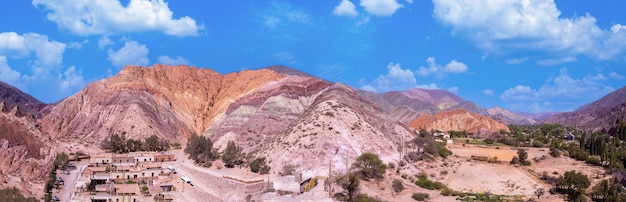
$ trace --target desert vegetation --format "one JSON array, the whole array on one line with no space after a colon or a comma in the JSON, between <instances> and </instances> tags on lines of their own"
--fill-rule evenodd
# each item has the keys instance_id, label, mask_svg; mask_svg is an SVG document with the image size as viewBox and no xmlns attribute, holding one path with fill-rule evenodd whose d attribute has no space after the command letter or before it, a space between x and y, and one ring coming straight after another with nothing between
<instances>
[{"instance_id":1,"label":"desert vegetation","mask_svg":"<svg viewBox=\"0 0 626 202\"><path fill-rule=\"evenodd\" d=\"M32 197L27 197L23 196L21 192L16 188L12 188L1 189L0 192L0 201L7 202L35 202L39 201L36 198Z\"/></svg>"},{"instance_id":2,"label":"desert vegetation","mask_svg":"<svg viewBox=\"0 0 626 202\"><path fill-rule=\"evenodd\" d=\"M168 140L162 139L155 135L151 135L143 140L137 140L130 138L126 138L125 134L120 135L116 134L111 134L108 139L101 141L100 148L114 153L123 153L141 151L165 151L170 148L170 144Z\"/></svg>"}]
</instances>

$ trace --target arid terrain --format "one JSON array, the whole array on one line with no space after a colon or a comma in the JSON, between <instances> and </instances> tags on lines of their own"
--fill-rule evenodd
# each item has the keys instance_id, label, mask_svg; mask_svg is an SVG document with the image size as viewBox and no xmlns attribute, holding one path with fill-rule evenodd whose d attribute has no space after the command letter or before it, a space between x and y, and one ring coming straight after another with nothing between
<instances>
[{"instance_id":1,"label":"arid terrain","mask_svg":"<svg viewBox=\"0 0 626 202\"><path fill-rule=\"evenodd\" d=\"M286 67L280 66L223 74L207 69L185 66L156 65L151 67L128 66L117 75L92 83L76 94L54 104L44 104L11 86L1 85L3 97L0 128L4 133L0 138L0 155L7 157L0 159L1 188L17 186L25 195L43 198L42 190L58 153L64 152L68 154L83 153L88 155L103 152L101 145L115 134L134 139L142 139L153 135L183 147L171 150L178 160L164 164L177 167L180 173L192 179L194 187L179 182L175 185L179 190L173 194L177 200L188 201L202 199L206 201L244 201L248 199L264 200L329 200L323 184L318 184L312 192L296 196L266 195L267 181L281 177L282 169L287 165L296 165L297 171L324 181L330 172L340 174L351 169L351 162L364 153L377 154L384 164L399 164L399 157L407 152L418 131L469 132L480 142L481 134L494 135L502 139L510 130L504 123L534 123L533 119L512 113L500 108L484 109L451 93L441 90L412 89L405 92L371 93L338 83L332 83ZM537 178L545 172L556 177L570 170L580 171L593 178L594 183L606 177L601 167L590 166L567 157L548 157L529 166L509 165L509 161L515 156L518 148L504 145L490 146L448 142L446 146L453 154L446 159L436 156L429 160L422 160L403 166L398 172L388 169L383 180L364 180L361 187L361 193L391 201L407 201L416 192L428 193L433 201L452 201L456 197L440 195L440 191L420 188L414 182L417 175L426 175L456 191L471 193L488 193L530 199L539 187L547 190L552 187ZM247 163L233 168L224 168L224 164L215 159L207 169L195 164L183 151L191 134L209 138L217 151L224 152L229 141L238 145L248 158L265 158L270 169L267 175L252 173ZM618 97L587 106L577 113L593 111L594 116L601 113L619 114L622 104L612 108L607 105L620 102ZM547 155L548 147L527 149L530 159ZM400 179L407 188L399 193L392 193L392 179ZM473 160L476 156L497 157L499 164ZM545 200L560 200L563 196L547 194ZM237 181L265 181L265 183L251 185ZM559 122L556 117L546 122ZM339 187L334 193L344 191Z\"/></svg>"}]
</instances>

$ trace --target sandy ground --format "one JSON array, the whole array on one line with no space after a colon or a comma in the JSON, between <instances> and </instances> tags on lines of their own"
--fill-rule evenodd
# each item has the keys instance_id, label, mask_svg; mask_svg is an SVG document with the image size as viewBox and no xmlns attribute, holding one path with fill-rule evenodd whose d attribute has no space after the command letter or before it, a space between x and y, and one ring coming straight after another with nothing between
<instances>
[{"instance_id":1,"label":"sandy ground","mask_svg":"<svg viewBox=\"0 0 626 202\"><path fill-rule=\"evenodd\" d=\"M187 184L180 180L176 180L174 185L177 189L176 192L170 192L174 197L174 201L244 201L247 195L241 188L243 184L230 180L225 180L222 176L228 176L233 178L245 180L249 181L254 180L262 180L268 177L252 173L246 170L234 168L232 169L203 168L196 165L186 157L184 153L180 148L176 150L169 151L176 156L177 161L171 162L164 162L162 166L171 166L175 167L178 173L176 174L177 178L184 176L190 178L193 185ZM218 164L219 160L213 163Z\"/></svg>"}]
</instances>

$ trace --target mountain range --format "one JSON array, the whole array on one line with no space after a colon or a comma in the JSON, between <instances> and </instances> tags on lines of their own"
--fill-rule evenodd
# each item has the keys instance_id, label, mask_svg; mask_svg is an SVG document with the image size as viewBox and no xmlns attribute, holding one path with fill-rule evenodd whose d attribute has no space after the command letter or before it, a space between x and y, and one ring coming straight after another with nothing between
<instances>
[{"instance_id":1,"label":"mountain range","mask_svg":"<svg viewBox=\"0 0 626 202\"><path fill-rule=\"evenodd\" d=\"M484 131L493 132L507 129L506 124L536 124L537 120L499 108L485 109L452 93L442 90L413 89L380 93L359 90L339 83L333 83L287 67L279 66L222 74L209 69L185 66L157 65L149 67L128 66L112 77L93 82L77 93L56 103L46 104L4 83L0 83L0 95L2 111L0 116L0 155L9 157L0 160L0 178L7 182L22 181L26 183L6 183L0 186L20 184L28 195L38 195L37 190L42 190L45 177L57 152L94 151L104 139L113 134L124 135L128 138L141 139L152 135L183 144L192 133L212 138L215 147L223 149L228 141L234 141L250 154L266 157L273 168L279 168L286 164L298 164L302 168L324 173L327 163L332 162L336 169L345 168L345 157L354 158L364 152L375 152L385 159L397 158L398 147L411 138L417 129ZM625 102L623 88L574 112L555 115L544 122L581 126L604 126L606 121L624 116ZM582 117L575 123L567 117Z\"/></svg>"}]
</instances>

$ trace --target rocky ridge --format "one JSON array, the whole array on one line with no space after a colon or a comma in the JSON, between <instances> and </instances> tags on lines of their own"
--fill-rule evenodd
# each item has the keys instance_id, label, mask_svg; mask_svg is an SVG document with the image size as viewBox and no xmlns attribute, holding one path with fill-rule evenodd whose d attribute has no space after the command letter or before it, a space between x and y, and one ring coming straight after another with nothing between
<instances>
[{"instance_id":1,"label":"rocky ridge","mask_svg":"<svg viewBox=\"0 0 626 202\"><path fill-rule=\"evenodd\" d=\"M502 130L509 131L508 127L488 117L487 117L469 112L463 109L455 109L457 110L444 111L431 115L427 114L423 115L408 123L408 127L418 130L420 129L424 129L428 131L432 130L447 131L461 131L465 130L474 133L496 133Z\"/></svg>"}]
</instances>

